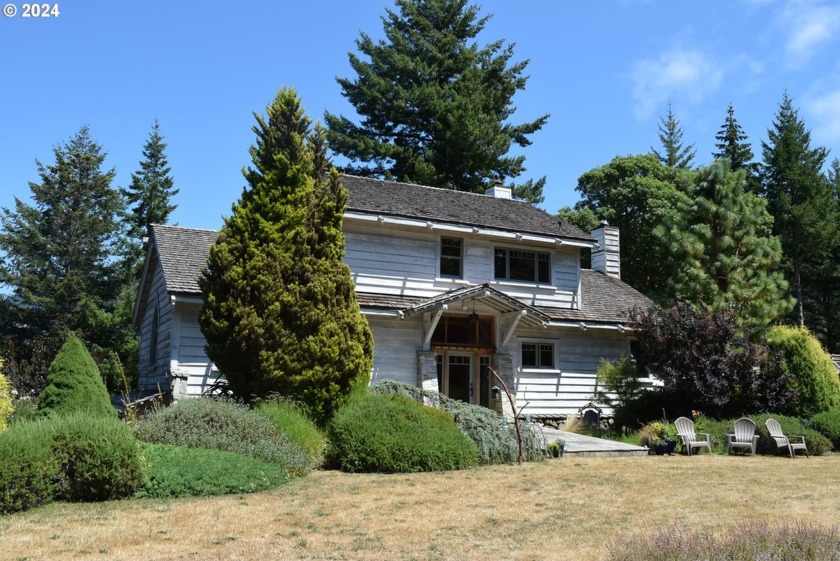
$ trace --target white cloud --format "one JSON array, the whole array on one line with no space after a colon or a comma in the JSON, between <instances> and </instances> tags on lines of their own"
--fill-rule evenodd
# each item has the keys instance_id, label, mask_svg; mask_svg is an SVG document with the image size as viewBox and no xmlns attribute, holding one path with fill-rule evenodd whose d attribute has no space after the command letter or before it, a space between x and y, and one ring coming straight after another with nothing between
<instances>
[{"instance_id":1,"label":"white cloud","mask_svg":"<svg viewBox=\"0 0 840 561\"><path fill-rule=\"evenodd\" d=\"M666 101L675 97L695 102L700 101L719 87L724 75L723 65L717 63L702 51L695 49L684 49L678 45L669 50L661 52L658 57L639 60L634 64L632 72L633 94L635 101L635 115L637 119L643 120L662 107Z\"/></svg>"},{"instance_id":2,"label":"white cloud","mask_svg":"<svg viewBox=\"0 0 840 561\"><path fill-rule=\"evenodd\" d=\"M811 117L810 120L813 126L814 140L821 144L829 144L840 141L840 89L823 94L823 95L813 98L804 103L804 107Z\"/></svg>"},{"instance_id":3,"label":"white cloud","mask_svg":"<svg viewBox=\"0 0 840 561\"><path fill-rule=\"evenodd\" d=\"M836 38L836 34L840 29L840 5L823 5L817 2L809 0L800 0L786 4L777 21L785 30L787 37L785 44L785 60L788 65L794 67L800 66L808 62L815 53L825 47Z\"/></svg>"}]
</instances>

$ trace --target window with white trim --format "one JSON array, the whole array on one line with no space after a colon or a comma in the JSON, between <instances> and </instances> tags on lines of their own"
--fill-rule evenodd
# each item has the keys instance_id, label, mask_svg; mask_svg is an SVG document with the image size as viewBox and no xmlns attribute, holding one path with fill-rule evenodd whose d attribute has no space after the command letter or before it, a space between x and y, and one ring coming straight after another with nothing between
<instances>
[{"instance_id":1,"label":"window with white trim","mask_svg":"<svg viewBox=\"0 0 840 561\"><path fill-rule=\"evenodd\" d=\"M463 278L463 239L442 237L440 247L440 274L442 277Z\"/></svg>"},{"instance_id":2,"label":"window with white trim","mask_svg":"<svg viewBox=\"0 0 840 561\"><path fill-rule=\"evenodd\" d=\"M507 280L546 283L550 283L550 253L502 248L496 248L494 254L494 276L496 280Z\"/></svg>"},{"instance_id":3,"label":"window with white trim","mask_svg":"<svg viewBox=\"0 0 840 561\"><path fill-rule=\"evenodd\" d=\"M542 369L555 369L555 355L553 343L533 342L523 342L521 345L521 364L523 368Z\"/></svg>"}]
</instances>

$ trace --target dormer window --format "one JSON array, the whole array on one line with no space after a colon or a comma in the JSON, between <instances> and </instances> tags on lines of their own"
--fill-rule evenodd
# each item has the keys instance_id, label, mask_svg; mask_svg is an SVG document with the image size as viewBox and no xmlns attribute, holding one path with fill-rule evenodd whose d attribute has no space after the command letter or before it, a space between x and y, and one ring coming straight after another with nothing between
<instances>
[{"instance_id":1,"label":"dormer window","mask_svg":"<svg viewBox=\"0 0 840 561\"><path fill-rule=\"evenodd\" d=\"M496 280L504 280L534 282L546 284L550 283L550 254L545 252L527 251L502 248L495 248L494 275Z\"/></svg>"},{"instance_id":2,"label":"dormer window","mask_svg":"<svg viewBox=\"0 0 840 561\"><path fill-rule=\"evenodd\" d=\"M440 255L440 274L442 277L463 278L463 240L456 238L445 238L441 238Z\"/></svg>"}]
</instances>

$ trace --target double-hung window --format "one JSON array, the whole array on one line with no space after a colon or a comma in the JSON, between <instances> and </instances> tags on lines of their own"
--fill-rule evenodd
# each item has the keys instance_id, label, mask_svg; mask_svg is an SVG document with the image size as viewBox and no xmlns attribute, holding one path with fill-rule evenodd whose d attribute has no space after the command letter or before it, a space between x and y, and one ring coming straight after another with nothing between
<instances>
[{"instance_id":1,"label":"double-hung window","mask_svg":"<svg viewBox=\"0 0 840 561\"><path fill-rule=\"evenodd\" d=\"M542 369L555 369L554 343L528 342L523 342L521 345L521 360L523 368Z\"/></svg>"},{"instance_id":2,"label":"double-hung window","mask_svg":"<svg viewBox=\"0 0 840 561\"><path fill-rule=\"evenodd\" d=\"M442 277L463 278L463 240L456 238L445 238L441 238L440 251L440 274Z\"/></svg>"},{"instance_id":3,"label":"double-hung window","mask_svg":"<svg viewBox=\"0 0 840 561\"><path fill-rule=\"evenodd\" d=\"M550 253L502 248L496 248L494 256L494 277L498 280L525 281L548 284L550 280Z\"/></svg>"}]
</instances>

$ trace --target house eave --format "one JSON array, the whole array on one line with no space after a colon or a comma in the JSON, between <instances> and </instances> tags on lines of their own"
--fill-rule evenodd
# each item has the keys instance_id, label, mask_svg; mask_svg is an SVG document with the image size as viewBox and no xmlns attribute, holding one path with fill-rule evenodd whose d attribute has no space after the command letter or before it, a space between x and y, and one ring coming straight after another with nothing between
<instances>
[{"instance_id":1,"label":"house eave","mask_svg":"<svg viewBox=\"0 0 840 561\"><path fill-rule=\"evenodd\" d=\"M426 220L383 214L374 214L348 210L344 215L344 221L355 221L366 224L392 225L410 228L466 235L474 235L496 240L516 242L525 242L581 248L595 248L596 242L590 241L566 237L526 232L508 231L490 228L486 228L462 224L455 224L430 220Z\"/></svg>"}]
</instances>

